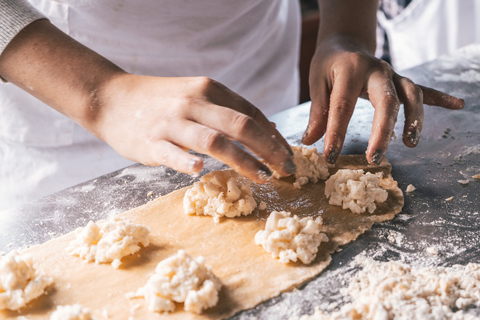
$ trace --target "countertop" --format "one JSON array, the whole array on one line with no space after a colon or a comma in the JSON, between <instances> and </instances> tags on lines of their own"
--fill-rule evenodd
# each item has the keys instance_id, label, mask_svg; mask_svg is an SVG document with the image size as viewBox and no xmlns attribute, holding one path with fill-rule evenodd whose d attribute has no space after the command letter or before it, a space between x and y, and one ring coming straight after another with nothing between
<instances>
[{"instance_id":1,"label":"countertop","mask_svg":"<svg viewBox=\"0 0 480 320\"><path fill-rule=\"evenodd\" d=\"M401 109L395 131L398 140L391 143L387 155L393 167L392 174L403 191L411 183L417 188L413 193L405 193L405 205L402 212L392 221L374 225L373 229L332 255L332 264L320 275L297 290L287 292L252 309L240 313L230 319L287 319L292 316L312 313L315 306L334 309L346 301L339 289L347 286L345 276L355 273L356 269L350 265L356 255L361 253L379 260L400 260L418 266L465 264L469 262L480 263L480 181L473 181L472 176L480 173L480 45L471 45L457 51L453 54L401 73L420 84L430 86L465 99L466 105L462 111L452 111L425 105L425 122L419 146L413 150L404 146L401 139L404 118ZM149 167L141 165L135 165L97 178L11 210L0 212L0 253L42 243L84 225L90 220L99 220L143 204L154 198L191 184L197 178L163 167ZM343 154L363 154L366 149L373 117L373 108L367 100L359 99L346 138ZM298 144L308 121L310 104L306 103L271 117L279 130L291 144ZM226 167L215 160L204 156L206 165L200 174ZM314 145L321 151L323 144L322 140ZM475 308L469 312L480 314ZM458 180L469 180L466 184Z\"/></svg>"}]
</instances>

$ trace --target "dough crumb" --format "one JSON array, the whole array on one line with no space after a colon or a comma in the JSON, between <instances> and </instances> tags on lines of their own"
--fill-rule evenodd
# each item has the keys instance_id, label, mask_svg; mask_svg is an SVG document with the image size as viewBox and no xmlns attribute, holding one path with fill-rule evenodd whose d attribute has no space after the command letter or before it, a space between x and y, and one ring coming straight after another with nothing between
<instances>
[{"instance_id":1,"label":"dough crumb","mask_svg":"<svg viewBox=\"0 0 480 320\"><path fill-rule=\"evenodd\" d=\"M280 262L285 263L291 261L296 262L298 258L303 264L309 264L315 259L318 248L321 242L328 242L328 238L324 233L320 233L319 225L322 223L322 219L307 217L300 219L295 214L292 218L290 212L282 211L273 211L267 220L265 230L258 231L255 236L255 243L261 246L275 258L279 258Z\"/></svg>"},{"instance_id":2,"label":"dough crumb","mask_svg":"<svg viewBox=\"0 0 480 320\"><path fill-rule=\"evenodd\" d=\"M193 258L180 249L177 253L162 261L156 267L155 272L144 287L139 288L134 295L129 295L129 298L144 297L148 305L148 309L153 312L171 312L175 310L175 302L180 303L184 303L184 310L199 314L205 309L215 306L218 301L218 293L221 287L221 282L213 273L209 267L205 266L205 260L203 257Z\"/></svg>"},{"instance_id":3,"label":"dough crumb","mask_svg":"<svg viewBox=\"0 0 480 320\"><path fill-rule=\"evenodd\" d=\"M114 219L104 220L97 223L90 221L85 228L80 227L75 230L76 239L72 240L66 250L70 254L84 259L89 262L94 261L97 263L111 263L114 268L118 268L121 264L121 259L140 250L139 243L145 247L149 245L149 240L150 228L138 224L130 223L128 220L112 218Z\"/></svg>"},{"instance_id":4,"label":"dough crumb","mask_svg":"<svg viewBox=\"0 0 480 320\"><path fill-rule=\"evenodd\" d=\"M458 183L464 185L465 185L469 184L469 180L467 179L463 180L457 180Z\"/></svg>"},{"instance_id":5,"label":"dough crumb","mask_svg":"<svg viewBox=\"0 0 480 320\"><path fill-rule=\"evenodd\" d=\"M45 293L45 289L53 283L53 279L42 275L37 272L29 255L21 255L16 251L13 251L0 258L0 310L18 310L25 306L31 301L37 298Z\"/></svg>"},{"instance_id":6,"label":"dough crumb","mask_svg":"<svg viewBox=\"0 0 480 320\"><path fill-rule=\"evenodd\" d=\"M439 253L437 248L435 247L428 247L426 250L427 253L431 255L438 255Z\"/></svg>"},{"instance_id":7,"label":"dough crumb","mask_svg":"<svg viewBox=\"0 0 480 320\"><path fill-rule=\"evenodd\" d=\"M323 180L327 179L329 175L327 162L322 155L318 153L316 148L308 148L301 146L291 146L294 156L293 161L296 167L294 187L300 189L304 185L310 182L315 183L319 180ZM277 179L281 178L280 174L276 171L272 169L272 175Z\"/></svg>"},{"instance_id":8,"label":"dough crumb","mask_svg":"<svg viewBox=\"0 0 480 320\"><path fill-rule=\"evenodd\" d=\"M55 311L51 314L50 320L94 320L89 309L77 304L72 305L58 306Z\"/></svg>"},{"instance_id":9,"label":"dough crumb","mask_svg":"<svg viewBox=\"0 0 480 320\"><path fill-rule=\"evenodd\" d=\"M406 189L406 192L409 193L410 193L416 190L416 187L411 184L409 184Z\"/></svg>"},{"instance_id":10,"label":"dough crumb","mask_svg":"<svg viewBox=\"0 0 480 320\"><path fill-rule=\"evenodd\" d=\"M236 172L230 170L222 171L212 172L204 176L190 188L186 192L183 201L184 213L191 215L209 215L213 217L215 223L219 222L221 217L233 218L243 215L248 215L253 212L257 205L252 195L251 188L247 185L242 185L239 180Z\"/></svg>"},{"instance_id":11,"label":"dough crumb","mask_svg":"<svg viewBox=\"0 0 480 320\"><path fill-rule=\"evenodd\" d=\"M451 196L451 197L445 199L446 202L450 202L453 201L454 197L455 196Z\"/></svg>"},{"instance_id":12,"label":"dough crumb","mask_svg":"<svg viewBox=\"0 0 480 320\"><path fill-rule=\"evenodd\" d=\"M473 175L472 178L472 179L476 180L480 180L480 174L475 174L477 175Z\"/></svg>"},{"instance_id":13,"label":"dough crumb","mask_svg":"<svg viewBox=\"0 0 480 320\"><path fill-rule=\"evenodd\" d=\"M379 262L369 258L357 258L356 262L362 269L351 280L347 290L352 302L344 305L340 310L327 314L325 310L317 308L314 314L301 316L299 320L368 319L478 319L464 312L470 306L480 306L480 264L469 263L465 266L461 265L455 265L451 267L418 267L398 262Z\"/></svg>"},{"instance_id":14,"label":"dough crumb","mask_svg":"<svg viewBox=\"0 0 480 320\"><path fill-rule=\"evenodd\" d=\"M386 201L388 196L388 192L379 187L380 179L384 177L382 172L374 174L368 172L364 174L364 170L340 169L325 182L325 194L328 199L330 204L340 206L344 209L349 209L354 213L363 213L367 211L372 214L376 208L376 203L382 203Z\"/></svg>"},{"instance_id":15,"label":"dough crumb","mask_svg":"<svg viewBox=\"0 0 480 320\"><path fill-rule=\"evenodd\" d=\"M267 206L265 202L263 201L261 201L259 205L259 209L262 210L266 210Z\"/></svg>"}]
</instances>

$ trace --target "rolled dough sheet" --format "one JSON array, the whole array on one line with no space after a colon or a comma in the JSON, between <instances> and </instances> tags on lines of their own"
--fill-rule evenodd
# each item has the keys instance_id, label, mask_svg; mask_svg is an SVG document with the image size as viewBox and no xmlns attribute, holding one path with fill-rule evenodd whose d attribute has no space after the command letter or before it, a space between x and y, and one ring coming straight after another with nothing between
<instances>
[{"instance_id":1,"label":"rolled dough sheet","mask_svg":"<svg viewBox=\"0 0 480 320\"><path fill-rule=\"evenodd\" d=\"M0 312L0 318L15 319L19 316L24 316L28 319L48 319L56 306L77 303L89 308L96 319L158 319L224 319L241 310L249 309L264 301L301 284L317 275L327 267L331 259L330 255L336 248L354 240L374 223L392 219L403 207L403 194L390 174L391 166L386 160L378 167L369 166L364 156L340 156L336 167L331 169L331 174L341 168L362 169L373 172L382 171L386 174L380 185L390 193L386 203L379 205L374 214L355 214L336 206L329 205L324 193L324 181L303 186L300 190L294 188L289 178L272 181L264 185L252 184L253 194L257 202L265 201L268 209L263 211L256 209L252 215L233 219L223 219L215 225L211 216L188 216L183 213L182 199L186 189L181 189L119 215L135 223L151 227L151 244L132 256L123 259L120 269L115 270L108 264L85 263L77 257L67 255L65 248L74 236L73 232L24 251L32 255L38 270L54 278L54 286L48 290L48 294L34 301L19 312ZM183 305L178 305L175 312L168 314L157 314L148 311L144 299L139 298L130 300L125 297L126 293L133 292L146 283L159 261L177 252L181 248L194 257L202 255L215 274L221 279L223 287L220 293L218 305L199 316L183 311ZM298 263L282 264L254 242L254 237L257 231L264 228L266 219L272 210L287 210L299 216L322 216L324 224L320 230L328 235L330 242L321 244L316 259L308 266Z\"/></svg>"}]
</instances>

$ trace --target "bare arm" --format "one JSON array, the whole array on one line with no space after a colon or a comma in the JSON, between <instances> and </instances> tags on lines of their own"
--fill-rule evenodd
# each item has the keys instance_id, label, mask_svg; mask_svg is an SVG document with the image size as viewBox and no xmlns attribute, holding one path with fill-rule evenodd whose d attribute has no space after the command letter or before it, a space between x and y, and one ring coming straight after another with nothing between
<instances>
[{"instance_id":1,"label":"bare arm","mask_svg":"<svg viewBox=\"0 0 480 320\"><path fill-rule=\"evenodd\" d=\"M138 76L127 73L111 62L69 37L46 20L38 20L23 29L10 43L0 57L0 75L72 119L110 145L124 157L149 165L166 165L183 172L198 172L203 166L202 159L185 151L190 149L216 157L241 173L258 182L263 182L271 173L260 161L237 146L232 140L238 141L286 175L295 170L287 143L257 108L219 83L205 77L187 78L173 78Z\"/></svg>"},{"instance_id":2,"label":"bare arm","mask_svg":"<svg viewBox=\"0 0 480 320\"><path fill-rule=\"evenodd\" d=\"M435 90L417 85L410 80L397 74L388 64L374 57L375 45L376 12L379 0L319 0L320 12L320 22L316 53L312 60L310 72L310 87L312 102L309 124L303 138L304 144L311 144L325 135L324 153L328 162L334 163L341 151L349 122L353 113L357 98L361 96L370 99L375 109L372 132L366 154L369 162L379 164L387 150L398 114L400 103L404 103L405 121L403 140L406 146L414 148L418 144L423 124L423 103L435 105L450 109L459 109L463 107L464 101Z\"/></svg>"}]
</instances>

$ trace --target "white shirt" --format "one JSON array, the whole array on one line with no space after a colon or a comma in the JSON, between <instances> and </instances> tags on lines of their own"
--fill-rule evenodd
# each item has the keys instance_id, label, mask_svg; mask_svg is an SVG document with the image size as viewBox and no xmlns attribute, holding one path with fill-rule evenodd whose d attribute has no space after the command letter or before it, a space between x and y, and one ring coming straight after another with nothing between
<instances>
[{"instance_id":1,"label":"white shirt","mask_svg":"<svg viewBox=\"0 0 480 320\"><path fill-rule=\"evenodd\" d=\"M300 15L297 1L287 0L144 0L140 2L133 0L29 0L37 9L48 17L52 23L77 40L115 63L125 70L137 74L160 76L207 76L220 82L247 99L268 115L296 105L298 97L298 54L300 27ZM0 158L2 165L0 172L0 209L17 205L26 200L31 200L120 168L132 163L118 156L108 145L88 133L73 122L11 84L0 85Z\"/></svg>"}]
</instances>

